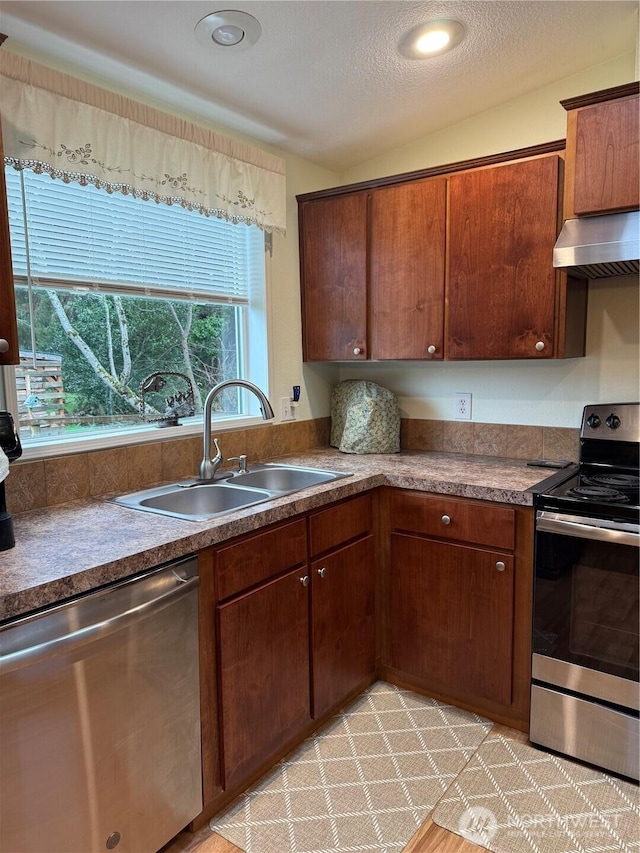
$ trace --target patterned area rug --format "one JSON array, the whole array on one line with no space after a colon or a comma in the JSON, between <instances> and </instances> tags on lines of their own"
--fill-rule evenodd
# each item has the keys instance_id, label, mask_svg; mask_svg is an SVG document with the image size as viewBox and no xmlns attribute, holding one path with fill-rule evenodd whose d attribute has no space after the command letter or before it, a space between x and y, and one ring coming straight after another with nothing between
<instances>
[{"instance_id":1,"label":"patterned area rug","mask_svg":"<svg viewBox=\"0 0 640 853\"><path fill-rule=\"evenodd\" d=\"M470 762L440 801L431 818L436 824L496 853L603 853L607 851L634 853L640 850L640 815L638 786L496 734L486 739Z\"/></svg>"},{"instance_id":2,"label":"patterned area rug","mask_svg":"<svg viewBox=\"0 0 640 853\"><path fill-rule=\"evenodd\" d=\"M248 853L377 853L402 850L484 739L492 724L477 716L380 682L277 765L271 773L210 823L210 828Z\"/></svg>"}]
</instances>

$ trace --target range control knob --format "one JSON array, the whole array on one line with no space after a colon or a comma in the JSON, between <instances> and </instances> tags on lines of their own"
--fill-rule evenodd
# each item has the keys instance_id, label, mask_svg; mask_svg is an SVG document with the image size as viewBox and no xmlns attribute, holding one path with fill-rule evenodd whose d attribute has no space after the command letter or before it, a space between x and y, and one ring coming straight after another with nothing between
<instances>
[{"instance_id":1,"label":"range control knob","mask_svg":"<svg viewBox=\"0 0 640 853\"><path fill-rule=\"evenodd\" d=\"M621 424L620 418L616 415L612 413L607 417L605 422L607 427L615 430L619 428Z\"/></svg>"},{"instance_id":2,"label":"range control knob","mask_svg":"<svg viewBox=\"0 0 640 853\"><path fill-rule=\"evenodd\" d=\"M601 425L601 421L599 416L594 413L589 416L586 421L587 425L593 429L597 429Z\"/></svg>"}]
</instances>

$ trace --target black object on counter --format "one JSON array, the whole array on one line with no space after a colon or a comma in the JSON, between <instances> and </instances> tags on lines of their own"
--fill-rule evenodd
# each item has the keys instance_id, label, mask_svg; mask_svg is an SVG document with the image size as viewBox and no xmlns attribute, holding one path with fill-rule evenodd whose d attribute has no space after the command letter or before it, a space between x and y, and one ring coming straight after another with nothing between
<instances>
[{"instance_id":1,"label":"black object on counter","mask_svg":"<svg viewBox=\"0 0 640 853\"><path fill-rule=\"evenodd\" d=\"M557 469L563 469L572 464L570 460L535 459L526 463L530 467L539 467Z\"/></svg>"},{"instance_id":2,"label":"black object on counter","mask_svg":"<svg viewBox=\"0 0 640 853\"><path fill-rule=\"evenodd\" d=\"M0 446L10 462L14 461L22 455L22 449L19 437L11 414L6 411L0 411ZM6 507L5 484L3 480L0 484L0 551L7 550L15 546L15 539L12 518Z\"/></svg>"}]
</instances>

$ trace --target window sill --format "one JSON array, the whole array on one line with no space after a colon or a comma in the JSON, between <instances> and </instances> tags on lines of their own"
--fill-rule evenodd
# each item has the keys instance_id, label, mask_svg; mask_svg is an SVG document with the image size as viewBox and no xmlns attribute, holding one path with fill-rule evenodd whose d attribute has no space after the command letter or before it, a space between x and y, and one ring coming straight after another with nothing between
<instances>
[{"instance_id":1,"label":"window sill","mask_svg":"<svg viewBox=\"0 0 640 853\"><path fill-rule=\"evenodd\" d=\"M203 430L202 420L173 427L158 428L148 424L111 433L105 432L92 437L60 439L54 442L36 439L23 444L23 453L20 461L35 461L43 459L126 446L198 436L202 436ZM216 430L226 431L254 427L265 423L261 417L239 416L222 419L212 418L212 436Z\"/></svg>"}]
</instances>

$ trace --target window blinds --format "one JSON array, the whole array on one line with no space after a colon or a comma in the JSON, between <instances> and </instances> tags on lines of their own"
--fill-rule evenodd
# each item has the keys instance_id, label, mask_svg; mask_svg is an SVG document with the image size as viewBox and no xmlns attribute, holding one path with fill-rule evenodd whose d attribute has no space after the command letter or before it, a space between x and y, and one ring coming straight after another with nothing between
<instances>
[{"instance_id":1,"label":"window blinds","mask_svg":"<svg viewBox=\"0 0 640 853\"><path fill-rule=\"evenodd\" d=\"M25 219L27 224L30 271L33 287L94 288L103 292L141 294L169 298L189 298L242 305L249 301L251 283L256 275L255 265L263 265L264 234L256 227L205 216L177 205L169 206L129 196L108 193L91 185L84 186L52 179L47 175L6 167L6 174L13 264L17 280L27 277L27 242L24 231Z\"/></svg>"}]
</instances>

